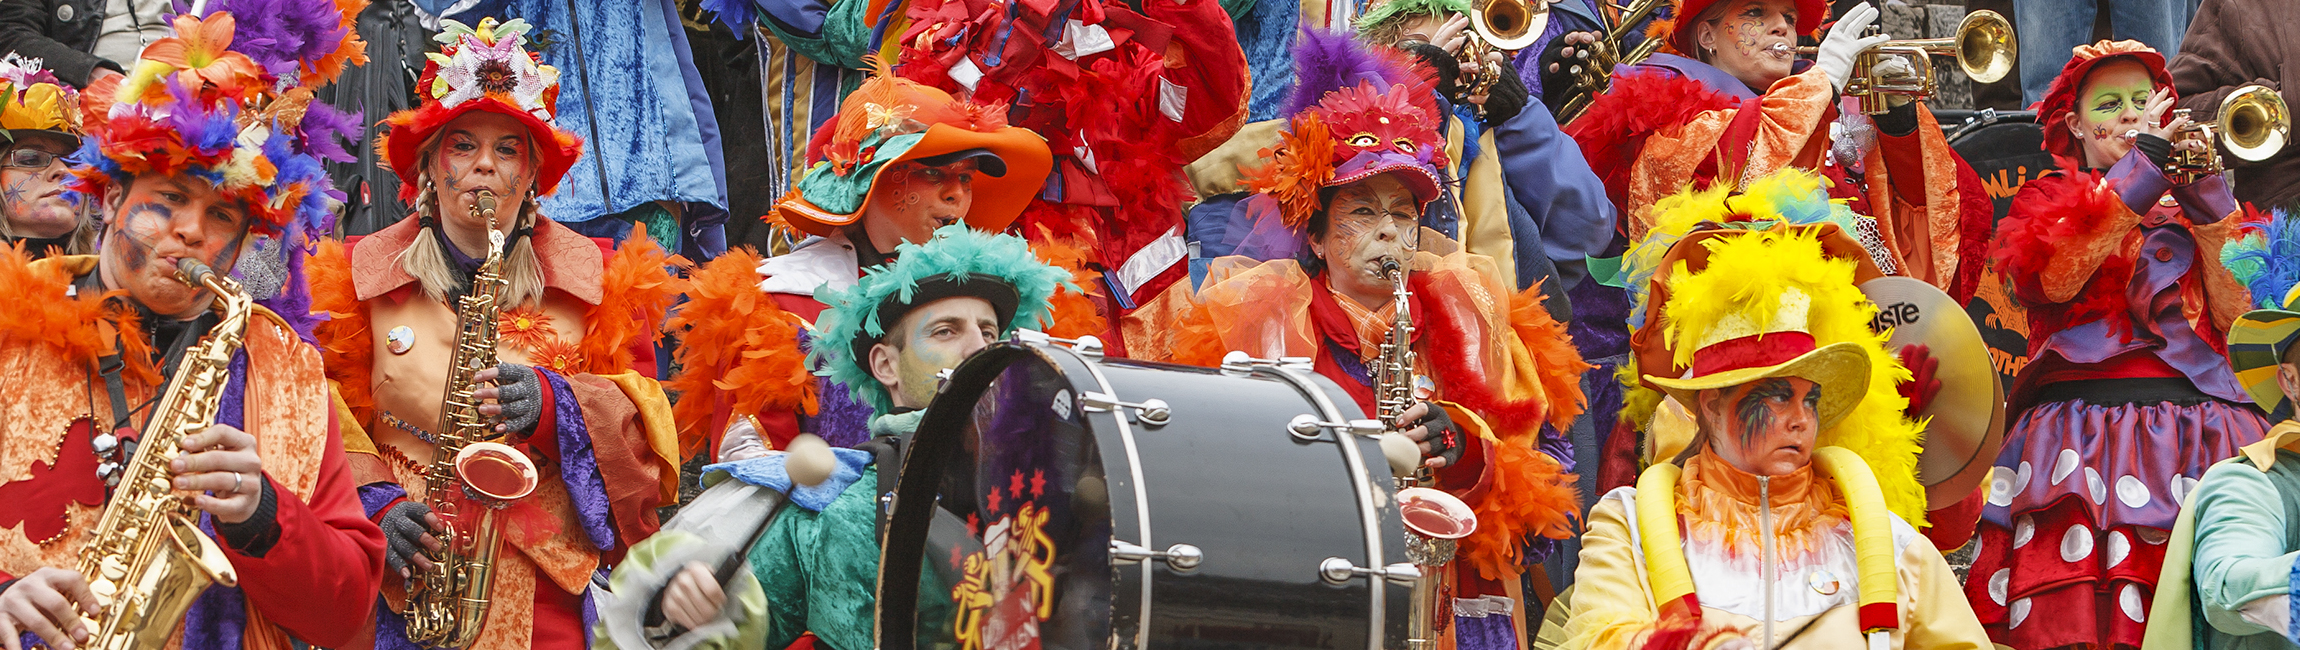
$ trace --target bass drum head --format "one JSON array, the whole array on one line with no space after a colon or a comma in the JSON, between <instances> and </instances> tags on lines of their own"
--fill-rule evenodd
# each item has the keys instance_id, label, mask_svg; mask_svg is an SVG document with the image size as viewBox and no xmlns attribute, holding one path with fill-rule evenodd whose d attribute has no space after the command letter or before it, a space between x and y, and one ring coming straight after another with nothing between
<instances>
[{"instance_id":1,"label":"bass drum head","mask_svg":"<svg viewBox=\"0 0 2300 650\"><path fill-rule=\"evenodd\" d=\"M890 521L882 568L882 590L891 584L899 565L918 564L916 594L908 609L881 602L882 639L890 616L905 614L916 626L908 636L922 650L1098 649L1110 638L1113 580L1110 568L1111 505L1099 447L1079 412L1076 390L1054 366L1028 353L999 364L995 380L971 390L957 389L939 397L907 453L902 494L932 494L923 539L916 536L916 516ZM964 418L954 428L937 414ZM955 392L970 393L979 397L953 401ZM925 482L924 490L909 489L913 478ZM972 408L944 408L952 403L972 402ZM965 369L982 370L989 364L970 363ZM956 375L949 385L965 386ZM1013 348L992 348L1012 355Z\"/></svg>"}]
</instances>

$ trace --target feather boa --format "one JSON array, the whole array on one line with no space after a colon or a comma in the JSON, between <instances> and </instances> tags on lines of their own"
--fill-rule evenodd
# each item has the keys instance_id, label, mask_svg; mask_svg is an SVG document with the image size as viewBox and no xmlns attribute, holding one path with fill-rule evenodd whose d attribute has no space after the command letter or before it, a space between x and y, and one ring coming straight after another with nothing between
<instances>
[{"instance_id":1,"label":"feather boa","mask_svg":"<svg viewBox=\"0 0 2300 650\"><path fill-rule=\"evenodd\" d=\"M1620 212L1628 214L1625 204L1629 175L1647 137L1662 130L1688 123L1701 112L1737 108L1740 100L1709 89L1699 82L1662 69L1636 69L1614 77L1607 93L1598 96L1580 118L1567 125L1565 132L1579 144L1590 167L1597 171Z\"/></svg>"},{"instance_id":2,"label":"feather boa","mask_svg":"<svg viewBox=\"0 0 2300 650\"><path fill-rule=\"evenodd\" d=\"M2260 309L2285 309L2285 298L2292 288L2300 285L2300 220L2284 209L2265 214L2246 203L2236 226L2241 237L2223 247L2221 260L2237 281L2245 285L2253 299L2252 307Z\"/></svg>"},{"instance_id":3,"label":"feather boa","mask_svg":"<svg viewBox=\"0 0 2300 650\"><path fill-rule=\"evenodd\" d=\"M587 372L604 375L629 371L635 360L634 346L652 345L658 336L656 323L662 323L667 310L687 289L686 282L671 275L666 267L673 265L687 266L688 262L681 257L669 255L647 235L643 227L634 224L628 237L602 263L602 299L588 311L579 348Z\"/></svg>"},{"instance_id":4,"label":"feather boa","mask_svg":"<svg viewBox=\"0 0 2300 650\"><path fill-rule=\"evenodd\" d=\"M1531 439L1493 441L1492 447L1490 483L1484 497L1472 505L1479 527L1470 535L1459 540L1459 557L1475 568L1487 580L1513 580L1519 573L1523 544L1530 537L1561 539L1573 536L1580 507L1573 474L1565 474L1557 461L1534 449Z\"/></svg>"},{"instance_id":5,"label":"feather boa","mask_svg":"<svg viewBox=\"0 0 2300 650\"><path fill-rule=\"evenodd\" d=\"M325 239L305 266L312 312L324 315L327 319L315 327L314 333L326 360L325 370L354 419L363 426L373 421L374 406L372 375L374 346L368 307L358 300L350 269L349 248L339 240Z\"/></svg>"},{"instance_id":6,"label":"feather boa","mask_svg":"<svg viewBox=\"0 0 2300 650\"><path fill-rule=\"evenodd\" d=\"M683 454L690 455L704 450L719 432L710 430L719 402L726 402L734 415L774 411L817 412L819 383L810 372L798 340L805 324L801 318L780 308L771 297L758 289L760 256L748 248L735 248L694 271L687 299L665 327L682 341L675 355L680 371L662 384L680 398L672 403Z\"/></svg>"},{"instance_id":7,"label":"feather boa","mask_svg":"<svg viewBox=\"0 0 2300 650\"><path fill-rule=\"evenodd\" d=\"M2104 236L2114 220L2109 217L2127 209L2113 188L2095 171L2065 171L2024 183L2001 225L1991 256L2000 274L2015 288L2014 297L2044 295L2041 277L2063 261L2061 243L2072 238ZM2118 290L2131 280L2135 260L2113 252L2107 256L2078 295L2055 318L2049 305L2030 305L2033 331L2053 331L2110 317L2119 331L2128 332L2131 324L2120 315L2125 311L2124 291ZM2031 341L2031 352L2043 345L2044 336Z\"/></svg>"},{"instance_id":8,"label":"feather boa","mask_svg":"<svg viewBox=\"0 0 2300 650\"><path fill-rule=\"evenodd\" d=\"M1957 248L1958 270L1947 293L1959 304L1969 304L1975 295L1989 255L1988 249L1995 220L1994 204L1976 170L1959 157L1955 161L1957 169L1957 185L1960 204L1960 240Z\"/></svg>"},{"instance_id":9,"label":"feather boa","mask_svg":"<svg viewBox=\"0 0 2300 650\"><path fill-rule=\"evenodd\" d=\"M1051 265L1069 271L1071 284L1083 288L1100 288L1102 274L1088 267L1098 259L1090 247L1074 239L1054 237L1047 226L1041 225L1036 228L1038 236L1030 240L1031 249L1041 259ZM1051 300L1051 321L1044 325L1046 333L1056 337L1071 338L1088 335L1100 336L1109 330L1108 322L1100 312L1100 302L1083 291L1066 291L1055 294Z\"/></svg>"},{"instance_id":10,"label":"feather boa","mask_svg":"<svg viewBox=\"0 0 2300 650\"><path fill-rule=\"evenodd\" d=\"M125 291L116 290L95 296L84 295L63 299L73 279L59 258L43 263L31 259L20 242L0 250L0 300L12 306L9 317L0 319L0 348L35 343L54 347L60 354L76 363L89 364L112 351L113 341L104 336L105 328L89 326L98 323L108 324L118 336L128 378L149 387L160 385L163 378L150 361L152 349L140 331L139 317L134 309L113 309L106 304L110 298L127 296Z\"/></svg>"}]
</instances>

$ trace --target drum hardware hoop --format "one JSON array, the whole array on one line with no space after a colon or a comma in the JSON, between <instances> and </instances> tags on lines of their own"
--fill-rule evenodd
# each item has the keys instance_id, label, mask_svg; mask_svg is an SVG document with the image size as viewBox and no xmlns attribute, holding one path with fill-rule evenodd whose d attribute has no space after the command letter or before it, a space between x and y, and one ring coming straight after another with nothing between
<instances>
[{"instance_id":1,"label":"drum hardware hoop","mask_svg":"<svg viewBox=\"0 0 2300 650\"><path fill-rule=\"evenodd\" d=\"M1151 427L1160 427L1170 422L1172 411L1169 404L1159 399L1154 398L1135 403L1121 401L1106 393L1096 392L1085 392L1080 397L1084 410L1098 412L1111 411L1121 408L1135 409L1138 417L1144 425Z\"/></svg>"},{"instance_id":2,"label":"drum hardware hoop","mask_svg":"<svg viewBox=\"0 0 2300 650\"><path fill-rule=\"evenodd\" d=\"M1170 569L1178 573L1188 573L1201 565L1204 556L1202 550L1194 545L1179 543L1170 546L1162 551L1154 551L1144 547L1124 541L1113 539L1110 543L1111 548L1110 552L1114 561L1131 564L1150 559L1156 559L1164 561Z\"/></svg>"},{"instance_id":3,"label":"drum hardware hoop","mask_svg":"<svg viewBox=\"0 0 2300 650\"><path fill-rule=\"evenodd\" d=\"M1314 366L1314 360L1310 357L1281 357L1277 359L1256 358L1241 350L1232 350L1225 355L1220 368L1227 373L1240 374L1250 374L1258 368L1271 367L1281 367L1308 370Z\"/></svg>"},{"instance_id":4,"label":"drum hardware hoop","mask_svg":"<svg viewBox=\"0 0 2300 650\"><path fill-rule=\"evenodd\" d=\"M1358 497L1361 528L1369 562L1380 562L1385 557L1376 498L1376 491L1354 440L1337 436L1337 442L1346 463L1352 486ZM1276 364L1251 364L1252 373L1273 377L1289 384L1306 397L1331 421L1341 421L1340 412L1333 400L1310 380L1312 371L1307 363L1289 363L1283 360ZM1368 650L1384 650L1383 644L1387 621L1385 581L1372 579L1368 584L1369 608ZM1234 352L1228 357L1238 357L1239 353ZM1232 359L1226 357L1225 366Z\"/></svg>"},{"instance_id":5,"label":"drum hardware hoop","mask_svg":"<svg viewBox=\"0 0 2300 650\"><path fill-rule=\"evenodd\" d=\"M1142 469L1141 455L1135 442L1133 428L1128 418L1113 417L1127 460L1135 501L1141 545L1152 544L1152 531L1148 492ZM1153 603L1152 594L1154 573L1146 563L1142 568L1140 602L1133 650L1147 650ZM1080 360L1096 383L1096 391L1082 391L1082 401L1091 396L1101 396L1114 405L1124 404L1109 392L1112 386L1098 364L1099 348L1092 354L1073 348L1048 346L1048 349L1065 350ZM1082 406L1092 407L1090 402Z\"/></svg>"},{"instance_id":6,"label":"drum hardware hoop","mask_svg":"<svg viewBox=\"0 0 2300 650\"><path fill-rule=\"evenodd\" d=\"M1359 567L1345 558L1329 557L1321 561L1318 570L1321 579L1329 584L1342 585L1359 576L1382 579L1400 585L1411 586L1422 577L1421 569L1410 563L1393 563L1378 569Z\"/></svg>"},{"instance_id":7,"label":"drum hardware hoop","mask_svg":"<svg viewBox=\"0 0 2300 650\"><path fill-rule=\"evenodd\" d=\"M1369 419L1360 419L1337 422L1322 421L1310 414L1301 414L1294 417L1287 426L1288 433L1298 440L1315 441L1323 439L1322 431L1329 429L1342 433L1371 437L1383 434L1387 429L1379 420Z\"/></svg>"},{"instance_id":8,"label":"drum hardware hoop","mask_svg":"<svg viewBox=\"0 0 2300 650\"><path fill-rule=\"evenodd\" d=\"M1040 330L1022 328L1015 331L1012 336L1015 340L1026 343L1041 345L1063 344L1091 362L1100 360L1104 353L1105 345L1095 335L1083 335L1074 339L1068 338L1054 337Z\"/></svg>"}]
</instances>

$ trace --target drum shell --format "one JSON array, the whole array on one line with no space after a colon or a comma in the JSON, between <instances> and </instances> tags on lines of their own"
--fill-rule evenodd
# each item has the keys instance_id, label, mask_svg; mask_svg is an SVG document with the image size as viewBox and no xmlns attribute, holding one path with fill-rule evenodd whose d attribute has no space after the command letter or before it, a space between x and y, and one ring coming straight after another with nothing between
<instances>
[{"instance_id":1,"label":"drum shell","mask_svg":"<svg viewBox=\"0 0 2300 650\"><path fill-rule=\"evenodd\" d=\"M1320 578L1319 566L1329 558L1342 558L1357 567L1378 567L1406 561L1389 470L1375 441L1325 428L1310 439L1289 433L1288 423L1299 414L1334 423L1361 416L1344 391L1309 371L1245 373L1093 357L1059 347L1006 344L961 366L998 365L997 379L975 387L956 375L927 414L895 501L904 504L929 491L947 505L958 489L949 477L998 463L1000 455L1028 455L1023 449L990 449L980 431L929 430L962 409L977 411L985 404L1050 404L1081 426L1080 457L1098 465L1108 504L1107 539L1080 537L1055 564L1109 573L1107 599L1078 596L1083 580L1068 577L1053 597L1062 603L1043 629L1048 647L1315 648L1401 647L1406 634L1407 587L1357 575L1336 585ZM1198 550L1199 563L1186 568L1156 557L1136 562L1114 560L1102 545L1112 540L1158 553L1182 544ZM906 524L899 509L888 535L886 577L903 569L897 558L912 553L928 564L952 553L937 547L897 548ZM974 440L977 458L918 456L936 436ZM882 640L890 618L923 616L920 608L889 600L882 577ZM956 647L927 619L916 619L917 647ZM1166 421L1155 424L1135 406L1156 398L1168 406ZM1107 616L1107 625L1058 620L1065 616ZM1098 638L1052 638L1092 628ZM1073 502L1089 479L1070 485ZM1354 457L1344 454L1336 440L1352 446Z\"/></svg>"}]
</instances>

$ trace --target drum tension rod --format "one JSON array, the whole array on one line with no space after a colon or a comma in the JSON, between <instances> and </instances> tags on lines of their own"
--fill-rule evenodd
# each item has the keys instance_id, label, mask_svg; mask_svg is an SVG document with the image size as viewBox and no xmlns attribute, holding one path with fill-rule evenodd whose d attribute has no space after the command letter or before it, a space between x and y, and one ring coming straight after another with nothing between
<instances>
[{"instance_id":1,"label":"drum tension rod","mask_svg":"<svg viewBox=\"0 0 2300 650\"><path fill-rule=\"evenodd\" d=\"M1310 414L1301 414L1294 417L1287 426L1288 431L1292 436L1305 441L1315 441L1321 439L1323 430L1334 428L1337 432L1369 437L1381 435L1386 431L1386 427L1377 419L1359 419L1342 422L1330 422L1322 421Z\"/></svg>"},{"instance_id":2,"label":"drum tension rod","mask_svg":"<svg viewBox=\"0 0 2300 650\"><path fill-rule=\"evenodd\" d=\"M1180 573L1190 572L1200 566L1203 560L1203 553L1198 547L1188 544L1173 544L1163 551L1154 551L1136 544L1113 539L1110 548L1111 555L1116 562L1132 564L1149 559L1158 559L1164 561L1170 569Z\"/></svg>"},{"instance_id":3,"label":"drum tension rod","mask_svg":"<svg viewBox=\"0 0 2300 650\"><path fill-rule=\"evenodd\" d=\"M1036 345L1063 344L1084 356L1092 358L1101 358L1105 345L1095 335L1083 335L1074 339L1054 337L1042 331L1030 329L1018 329L1011 335L1015 340L1023 343Z\"/></svg>"},{"instance_id":4,"label":"drum tension rod","mask_svg":"<svg viewBox=\"0 0 2300 650\"><path fill-rule=\"evenodd\" d=\"M1309 371L1315 363L1311 357L1283 357L1276 359L1256 358L1241 350L1232 350L1225 355L1220 367L1225 373L1248 374L1258 368L1284 368Z\"/></svg>"},{"instance_id":5,"label":"drum tension rod","mask_svg":"<svg viewBox=\"0 0 2300 650\"><path fill-rule=\"evenodd\" d=\"M1123 402L1108 394L1097 392L1085 392L1079 397L1085 411L1110 411L1122 408L1131 408L1136 410L1138 419L1145 425L1154 427L1166 425L1170 420L1172 412L1170 406L1162 400L1154 398L1138 403Z\"/></svg>"},{"instance_id":6,"label":"drum tension rod","mask_svg":"<svg viewBox=\"0 0 2300 650\"><path fill-rule=\"evenodd\" d=\"M1341 585L1360 575L1383 578L1394 584L1412 585L1422 577L1421 570L1411 563L1396 563L1377 569L1359 567L1347 559L1339 557L1328 557L1320 563L1318 571L1321 579L1330 584Z\"/></svg>"}]
</instances>

